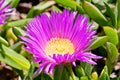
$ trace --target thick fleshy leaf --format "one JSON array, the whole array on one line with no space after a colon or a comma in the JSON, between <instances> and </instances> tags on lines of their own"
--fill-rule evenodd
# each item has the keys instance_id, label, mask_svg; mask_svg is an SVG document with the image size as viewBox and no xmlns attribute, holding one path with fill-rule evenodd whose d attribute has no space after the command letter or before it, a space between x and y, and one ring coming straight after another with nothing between
<instances>
[{"instance_id":1,"label":"thick fleshy leaf","mask_svg":"<svg viewBox=\"0 0 120 80\"><path fill-rule=\"evenodd\" d=\"M105 35L109 37L109 42L113 43L115 45L119 44L118 43L118 36L116 31L110 27L106 26L102 29L104 29Z\"/></svg>"},{"instance_id":2,"label":"thick fleshy leaf","mask_svg":"<svg viewBox=\"0 0 120 80\"><path fill-rule=\"evenodd\" d=\"M78 2L71 0L55 0L55 1L65 7L71 8L72 10L76 10L80 13L83 14L84 12L83 8L82 7L79 2Z\"/></svg>"},{"instance_id":3,"label":"thick fleshy leaf","mask_svg":"<svg viewBox=\"0 0 120 80\"><path fill-rule=\"evenodd\" d=\"M111 22L113 27L116 27L117 23L117 20L114 13L111 9L109 5L106 3L105 2L106 10L107 12L110 17Z\"/></svg>"},{"instance_id":4,"label":"thick fleshy leaf","mask_svg":"<svg viewBox=\"0 0 120 80\"><path fill-rule=\"evenodd\" d=\"M17 69L22 70L22 68L17 64L16 63L16 62L11 59L7 56L2 54L1 52L0 54L0 61L2 61L13 67Z\"/></svg>"},{"instance_id":5,"label":"thick fleshy leaf","mask_svg":"<svg viewBox=\"0 0 120 80\"><path fill-rule=\"evenodd\" d=\"M4 61L11 66L15 67L16 68L22 70L20 69L28 70L30 68L30 64L28 60L26 59L21 55L9 48L3 45L2 46L2 50L3 48L5 58L3 57L0 59Z\"/></svg>"},{"instance_id":6,"label":"thick fleshy leaf","mask_svg":"<svg viewBox=\"0 0 120 80\"><path fill-rule=\"evenodd\" d=\"M98 76L97 72L94 72L91 74L92 80L98 80Z\"/></svg>"},{"instance_id":7,"label":"thick fleshy leaf","mask_svg":"<svg viewBox=\"0 0 120 80\"><path fill-rule=\"evenodd\" d=\"M64 65L63 64L57 65L54 70L54 80L78 80L78 77L76 77L72 69L72 65L73 64L69 63Z\"/></svg>"},{"instance_id":8,"label":"thick fleshy leaf","mask_svg":"<svg viewBox=\"0 0 120 80\"><path fill-rule=\"evenodd\" d=\"M87 76L82 76L81 78L80 76L80 80L89 80Z\"/></svg>"},{"instance_id":9,"label":"thick fleshy leaf","mask_svg":"<svg viewBox=\"0 0 120 80\"><path fill-rule=\"evenodd\" d=\"M11 28L7 30L6 33L6 37L9 43L10 43L10 41L11 39L15 41L17 41L18 38L16 37L12 30L12 28Z\"/></svg>"},{"instance_id":10,"label":"thick fleshy leaf","mask_svg":"<svg viewBox=\"0 0 120 80\"><path fill-rule=\"evenodd\" d=\"M85 76L85 73L82 67L81 66L77 66L75 69L76 75L79 77Z\"/></svg>"},{"instance_id":11,"label":"thick fleshy leaf","mask_svg":"<svg viewBox=\"0 0 120 80\"><path fill-rule=\"evenodd\" d=\"M97 37L97 39L90 45L90 49L95 49L103 45L108 41L108 37L107 36L103 36L101 37Z\"/></svg>"},{"instance_id":12,"label":"thick fleshy leaf","mask_svg":"<svg viewBox=\"0 0 120 80\"><path fill-rule=\"evenodd\" d=\"M108 56L106 62L106 64L108 68L108 72L110 75L117 61L118 57L119 56L118 51L115 45L109 42L107 42L107 51L108 55L107 53Z\"/></svg>"},{"instance_id":13,"label":"thick fleshy leaf","mask_svg":"<svg viewBox=\"0 0 120 80\"><path fill-rule=\"evenodd\" d=\"M67 70L63 65L58 65L60 66L56 66L55 69L54 76L54 80L69 80L69 74Z\"/></svg>"},{"instance_id":14,"label":"thick fleshy leaf","mask_svg":"<svg viewBox=\"0 0 120 80\"><path fill-rule=\"evenodd\" d=\"M33 79L30 80L54 80L47 74L43 73L42 73L40 75ZM27 79L29 80L31 79ZM63 80L64 80L64 79L63 78Z\"/></svg>"},{"instance_id":15,"label":"thick fleshy leaf","mask_svg":"<svg viewBox=\"0 0 120 80\"><path fill-rule=\"evenodd\" d=\"M82 5L84 10L89 16L90 17L94 20L100 25L103 26L104 25L108 25L108 21L104 16L99 10L99 9L89 2L85 1L83 1Z\"/></svg>"},{"instance_id":16,"label":"thick fleshy leaf","mask_svg":"<svg viewBox=\"0 0 120 80\"><path fill-rule=\"evenodd\" d=\"M111 79L112 80L120 80L120 76L116 77Z\"/></svg>"},{"instance_id":17,"label":"thick fleshy leaf","mask_svg":"<svg viewBox=\"0 0 120 80\"><path fill-rule=\"evenodd\" d=\"M108 55L108 58L112 61L110 62L114 62L113 63L117 61L119 53L118 55L118 51L115 45L109 42L107 42Z\"/></svg>"},{"instance_id":18,"label":"thick fleshy leaf","mask_svg":"<svg viewBox=\"0 0 120 80\"><path fill-rule=\"evenodd\" d=\"M32 79L33 77L32 78L33 74L35 68L34 64L31 60L31 63L30 68L24 78L24 80L34 80Z\"/></svg>"},{"instance_id":19,"label":"thick fleshy leaf","mask_svg":"<svg viewBox=\"0 0 120 80\"><path fill-rule=\"evenodd\" d=\"M13 27L17 27L15 26L23 28L24 26L25 25L32 19L28 18L30 19L26 18L28 19L23 19L16 21L9 22L4 26L6 30L7 29Z\"/></svg>"},{"instance_id":20,"label":"thick fleshy leaf","mask_svg":"<svg viewBox=\"0 0 120 80\"><path fill-rule=\"evenodd\" d=\"M9 44L5 39L0 36L0 43L5 44L3 45L9 46Z\"/></svg>"},{"instance_id":21,"label":"thick fleshy leaf","mask_svg":"<svg viewBox=\"0 0 120 80\"><path fill-rule=\"evenodd\" d=\"M108 71L107 66L105 66L100 75L99 79L97 80L110 80L108 73Z\"/></svg>"},{"instance_id":22,"label":"thick fleshy leaf","mask_svg":"<svg viewBox=\"0 0 120 80\"><path fill-rule=\"evenodd\" d=\"M14 33L17 37L21 36L25 36L26 35L24 31L20 28L16 27L14 27L12 28Z\"/></svg>"},{"instance_id":23,"label":"thick fleshy leaf","mask_svg":"<svg viewBox=\"0 0 120 80\"><path fill-rule=\"evenodd\" d=\"M91 2L93 0L87 0L85 1Z\"/></svg>"},{"instance_id":24,"label":"thick fleshy leaf","mask_svg":"<svg viewBox=\"0 0 120 80\"><path fill-rule=\"evenodd\" d=\"M78 13L83 14L85 13L84 10L81 5L77 5L79 6L76 6L76 11L77 9Z\"/></svg>"},{"instance_id":25,"label":"thick fleshy leaf","mask_svg":"<svg viewBox=\"0 0 120 80\"><path fill-rule=\"evenodd\" d=\"M68 7L74 10L76 10L76 6L80 4L79 3L72 0L55 0L56 2L66 7Z\"/></svg>"},{"instance_id":26,"label":"thick fleshy leaf","mask_svg":"<svg viewBox=\"0 0 120 80\"><path fill-rule=\"evenodd\" d=\"M17 36L14 34L13 31L11 27L14 27L11 25L11 26L10 25L9 26L5 26L5 29L7 29L5 33L2 34L7 37L6 38L8 40L9 43L11 42L11 40L14 40L16 42L20 38L17 38ZM23 26L20 26L20 27L23 27ZM15 24L16 26L17 24ZM17 31L16 33L18 33ZM14 24L13 24L14 25ZM11 45L11 44L10 44Z\"/></svg>"},{"instance_id":27,"label":"thick fleshy leaf","mask_svg":"<svg viewBox=\"0 0 120 80\"><path fill-rule=\"evenodd\" d=\"M118 45L118 49L120 49L120 31L119 29L117 33L118 35L119 41Z\"/></svg>"},{"instance_id":28,"label":"thick fleshy leaf","mask_svg":"<svg viewBox=\"0 0 120 80\"><path fill-rule=\"evenodd\" d=\"M91 76L92 68L93 68L92 65L84 62L81 62L80 64L84 71L86 76L87 76L87 78L91 80L90 74Z\"/></svg>"},{"instance_id":29,"label":"thick fleshy leaf","mask_svg":"<svg viewBox=\"0 0 120 80\"><path fill-rule=\"evenodd\" d=\"M37 15L41 13L46 9L55 4L55 1L45 1L47 2L42 2L32 8L31 9L28 13L27 16L27 18L32 18Z\"/></svg>"},{"instance_id":30,"label":"thick fleshy leaf","mask_svg":"<svg viewBox=\"0 0 120 80\"><path fill-rule=\"evenodd\" d=\"M5 5L9 3L10 3L11 7L15 7L13 8L17 7L17 6L20 1L21 0L5 0Z\"/></svg>"},{"instance_id":31,"label":"thick fleshy leaf","mask_svg":"<svg viewBox=\"0 0 120 80\"><path fill-rule=\"evenodd\" d=\"M53 5L52 8L52 10L58 12L62 12L62 10L56 6Z\"/></svg>"},{"instance_id":32,"label":"thick fleshy leaf","mask_svg":"<svg viewBox=\"0 0 120 80\"><path fill-rule=\"evenodd\" d=\"M13 45L12 45L8 48L12 48L11 49L18 52L22 50L21 49L22 44L19 40L19 42L17 42Z\"/></svg>"},{"instance_id":33,"label":"thick fleshy leaf","mask_svg":"<svg viewBox=\"0 0 120 80\"><path fill-rule=\"evenodd\" d=\"M18 3L19 5L20 0L11 0L11 7L17 7Z\"/></svg>"},{"instance_id":34,"label":"thick fleshy leaf","mask_svg":"<svg viewBox=\"0 0 120 80\"><path fill-rule=\"evenodd\" d=\"M110 0L92 0L93 3L98 4L102 6L104 6L104 2L108 3L107 2Z\"/></svg>"},{"instance_id":35,"label":"thick fleshy leaf","mask_svg":"<svg viewBox=\"0 0 120 80\"><path fill-rule=\"evenodd\" d=\"M118 13L117 18L117 27L119 30L120 26L120 0L117 0L117 9Z\"/></svg>"}]
</instances>

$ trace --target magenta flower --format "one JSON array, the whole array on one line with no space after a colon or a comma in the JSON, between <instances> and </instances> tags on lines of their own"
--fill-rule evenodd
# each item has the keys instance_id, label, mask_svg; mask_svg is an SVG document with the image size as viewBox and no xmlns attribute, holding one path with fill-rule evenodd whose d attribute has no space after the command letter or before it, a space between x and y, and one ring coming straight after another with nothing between
<instances>
[{"instance_id":1,"label":"magenta flower","mask_svg":"<svg viewBox=\"0 0 120 80\"><path fill-rule=\"evenodd\" d=\"M35 60L35 62L39 63L40 65L39 72L44 71L44 72L52 74L55 66L59 64L63 64L71 62L74 66L76 60L89 63L92 64L97 64L91 59L98 59L102 57L95 55L90 52L89 46L92 42L93 35L95 34L95 31L91 30L92 25L88 25L88 19L82 15L78 14L78 16L75 12L71 12L68 10L64 10L63 13L57 12L52 12L50 17L49 18L46 14L42 14L34 18L26 27L26 37L21 37L24 42L23 42L26 46L26 50L27 50L32 53Z\"/></svg>"},{"instance_id":2,"label":"magenta flower","mask_svg":"<svg viewBox=\"0 0 120 80\"><path fill-rule=\"evenodd\" d=\"M5 6L3 6L3 5L5 1L6 0L0 0L0 24L5 24L6 22L5 21L9 15L11 15L14 9L12 8L10 8L10 4L8 4Z\"/></svg>"}]
</instances>

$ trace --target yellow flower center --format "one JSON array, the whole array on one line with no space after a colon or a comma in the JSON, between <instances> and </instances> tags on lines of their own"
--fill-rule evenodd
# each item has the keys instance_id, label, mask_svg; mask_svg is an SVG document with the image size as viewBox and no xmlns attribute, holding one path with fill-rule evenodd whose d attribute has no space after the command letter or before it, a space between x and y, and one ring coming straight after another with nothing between
<instances>
[{"instance_id":1,"label":"yellow flower center","mask_svg":"<svg viewBox=\"0 0 120 80\"><path fill-rule=\"evenodd\" d=\"M48 55L58 54L62 54L63 55L67 53L71 54L74 53L75 50L74 47L73 43L69 40L67 39L55 38L53 38L46 44L45 49L45 53Z\"/></svg>"}]
</instances>

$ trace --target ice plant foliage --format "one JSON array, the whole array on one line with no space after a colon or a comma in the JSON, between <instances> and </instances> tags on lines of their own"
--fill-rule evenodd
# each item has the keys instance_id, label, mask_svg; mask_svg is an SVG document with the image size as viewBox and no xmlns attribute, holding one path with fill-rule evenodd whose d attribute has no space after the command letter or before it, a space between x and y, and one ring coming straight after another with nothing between
<instances>
[{"instance_id":1,"label":"ice plant foliage","mask_svg":"<svg viewBox=\"0 0 120 80\"><path fill-rule=\"evenodd\" d=\"M5 0L0 0L0 24L5 24L6 22L5 21L9 15L11 15L14 9L12 8L10 8L10 4L8 4L4 6L3 6L5 2Z\"/></svg>"},{"instance_id":2,"label":"ice plant foliage","mask_svg":"<svg viewBox=\"0 0 120 80\"><path fill-rule=\"evenodd\" d=\"M75 12L71 12L68 10L64 10L62 13L58 12L52 12L50 17L49 18L46 14L42 14L34 18L26 27L26 35L25 37L21 37L24 42L23 42L26 46L26 50L27 50L32 53L35 60L35 62L39 63L40 65L39 72L44 71L44 72L52 74L55 66L61 64L69 63L70 61L73 65L77 65L75 63L76 60L89 63L92 64L97 64L91 59L98 59L102 57L95 55L91 53L89 48L88 47L92 42L93 37L96 31L92 30L91 31L92 25L88 25L88 17L87 19L84 15L76 14Z\"/></svg>"}]
</instances>

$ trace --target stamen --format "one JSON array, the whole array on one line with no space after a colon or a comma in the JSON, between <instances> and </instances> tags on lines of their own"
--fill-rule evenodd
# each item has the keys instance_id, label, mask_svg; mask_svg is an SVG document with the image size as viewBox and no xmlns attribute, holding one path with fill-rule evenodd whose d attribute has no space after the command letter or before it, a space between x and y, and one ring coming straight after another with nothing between
<instances>
[{"instance_id":1,"label":"stamen","mask_svg":"<svg viewBox=\"0 0 120 80\"><path fill-rule=\"evenodd\" d=\"M75 49L73 44L70 40L66 39L57 38L53 38L46 44L45 51L47 55L59 54L62 54L63 55L67 53L72 54L74 53Z\"/></svg>"}]
</instances>

